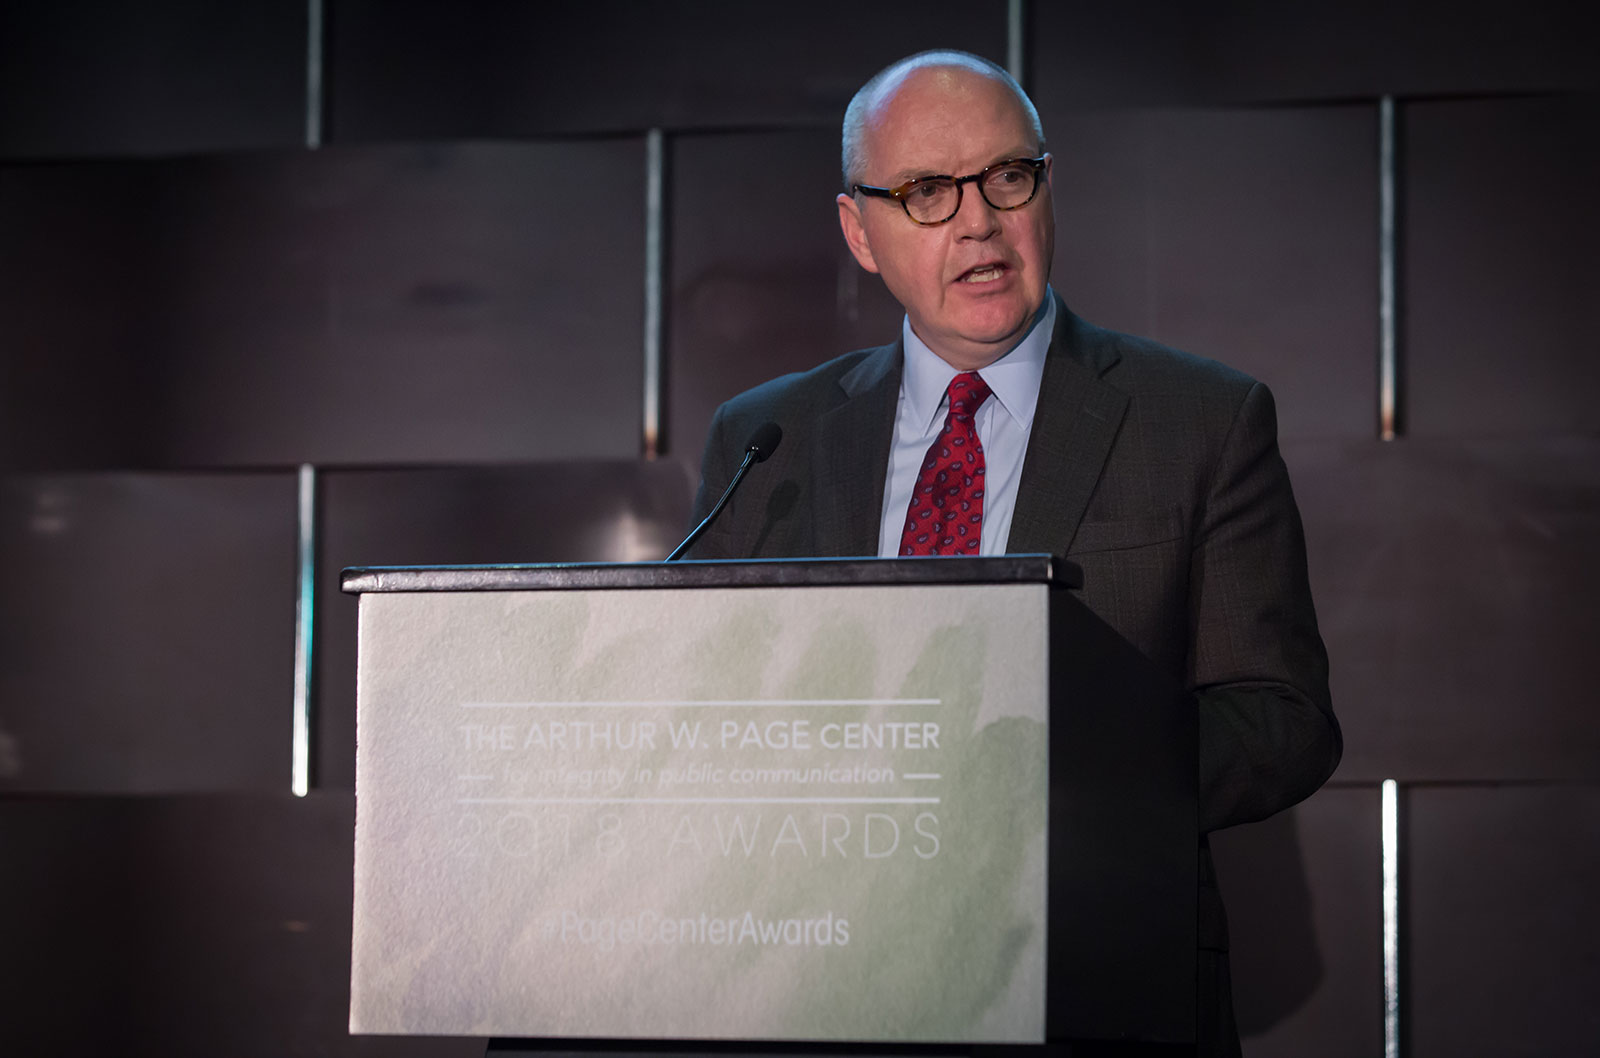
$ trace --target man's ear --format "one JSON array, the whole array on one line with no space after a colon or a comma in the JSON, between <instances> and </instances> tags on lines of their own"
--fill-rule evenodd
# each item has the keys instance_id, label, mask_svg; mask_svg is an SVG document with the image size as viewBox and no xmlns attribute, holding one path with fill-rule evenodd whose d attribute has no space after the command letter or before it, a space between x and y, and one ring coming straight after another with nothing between
<instances>
[{"instance_id":1,"label":"man's ear","mask_svg":"<svg viewBox=\"0 0 1600 1058\"><path fill-rule=\"evenodd\" d=\"M841 193L836 198L841 228L845 240L851 252L860 265L866 270L873 273L879 273L861 218L858 204L853 196Z\"/></svg>"}]
</instances>

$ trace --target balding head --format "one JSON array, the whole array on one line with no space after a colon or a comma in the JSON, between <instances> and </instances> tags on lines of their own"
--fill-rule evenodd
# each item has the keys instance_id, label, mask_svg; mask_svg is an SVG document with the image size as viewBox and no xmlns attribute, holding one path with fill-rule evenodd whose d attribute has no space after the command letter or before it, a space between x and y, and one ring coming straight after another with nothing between
<instances>
[{"instance_id":1,"label":"balding head","mask_svg":"<svg viewBox=\"0 0 1600 1058\"><path fill-rule=\"evenodd\" d=\"M1050 156L1045 153L1037 113L1009 76L992 64L964 53L932 52L897 62L860 91L846 120L844 148L846 191L836 197L842 234L861 267L880 275L891 293L905 308L912 331L936 354L960 370L977 370L1005 354L1027 331L1045 299L1053 249L1054 226L1050 186ZM921 213L930 196L937 198L942 217Z\"/></svg>"},{"instance_id":2,"label":"balding head","mask_svg":"<svg viewBox=\"0 0 1600 1058\"><path fill-rule=\"evenodd\" d=\"M910 75L926 68L944 68L974 73L997 81L1012 94L1037 142L1037 153L1042 154L1046 149L1042 127L1036 108L1017 82L1003 67L974 54L952 49L941 49L918 53L895 62L874 75L853 97L845 113L842 130L842 175L845 192L849 194L854 184L862 182L868 148L866 130L876 112L892 97Z\"/></svg>"}]
</instances>

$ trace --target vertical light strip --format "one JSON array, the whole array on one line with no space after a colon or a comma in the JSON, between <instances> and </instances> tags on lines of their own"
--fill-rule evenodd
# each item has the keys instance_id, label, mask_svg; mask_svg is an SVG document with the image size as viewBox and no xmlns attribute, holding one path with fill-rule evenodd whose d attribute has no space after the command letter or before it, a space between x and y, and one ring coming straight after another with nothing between
<instances>
[{"instance_id":1,"label":"vertical light strip","mask_svg":"<svg viewBox=\"0 0 1600 1058\"><path fill-rule=\"evenodd\" d=\"M1383 943L1384 1003L1384 1058L1399 1058L1400 1054L1399 877L1399 817L1397 781L1390 779L1382 782Z\"/></svg>"},{"instance_id":2,"label":"vertical light strip","mask_svg":"<svg viewBox=\"0 0 1600 1058\"><path fill-rule=\"evenodd\" d=\"M653 459L659 454L661 406L661 358L665 240L664 229L665 161L665 138L661 128L651 128L646 135L646 218L644 275L643 394L643 410L642 447L644 458Z\"/></svg>"},{"instance_id":3,"label":"vertical light strip","mask_svg":"<svg viewBox=\"0 0 1600 1058\"><path fill-rule=\"evenodd\" d=\"M315 510L316 472L312 464L301 464L298 476L298 559L297 614L295 640L291 791L295 796L304 797L310 790L312 647L315 581Z\"/></svg>"},{"instance_id":4,"label":"vertical light strip","mask_svg":"<svg viewBox=\"0 0 1600 1058\"><path fill-rule=\"evenodd\" d=\"M1379 104L1380 130L1380 221L1379 225L1380 287L1380 391L1379 396L1380 438L1390 442L1396 438L1398 293L1397 288L1397 202L1396 113L1394 96L1384 95Z\"/></svg>"},{"instance_id":5,"label":"vertical light strip","mask_svg":"<svg viewBox=\"0 0 1600 1058\"><path fill-rule=\"evenodd\" d=\"M310 149L318 149L322 143L323 77L324 56L323 51L323 0L307 0L306 104L305 121L305 146Z\"/></svg>"},{"instance_id":6,"label":"vertical light strip","mask_svg":"<svg viewBox=\"0 0 1600 1058\"><path fill-rule=\"evenodd\" d=\"M1007 55L1006 66L1008 71L1017 82L1025 87L1024 27L1025 19L1024 0L1008 0L1007 19Z\"/></svg>"}]
</instances>

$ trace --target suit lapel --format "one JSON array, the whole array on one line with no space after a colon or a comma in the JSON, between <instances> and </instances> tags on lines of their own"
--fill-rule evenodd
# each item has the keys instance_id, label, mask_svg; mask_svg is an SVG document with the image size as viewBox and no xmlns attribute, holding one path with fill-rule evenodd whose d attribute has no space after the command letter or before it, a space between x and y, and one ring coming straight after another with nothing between
<instances>
[{"instance_id":1,"label":"suit lapel","mask_svg":"<svg viewBox=\"0 0 1600 1058\"><path fill-rule=\"evenodd\" d=\"M899 342L875 350L840 380L844 401L818 418L813 444L811 495L815 498L814 553L824 556L877 555L885 477L897 408L903 359Z\"/></svg>"},{"instance_id":2,"label":"suit lapel","mask_svg":"<svg viewBox=\"0 0 1600 1058\"><path fill-rule=\"evenodd\" d=\"M1058 300L1057 324L1047 359L1006 549L1013 553L1066 553L1093 494L1127 408L1128 395L1100 378L1121 356L1098 332L1078 319Z\"/></svg>"}]
</instances>

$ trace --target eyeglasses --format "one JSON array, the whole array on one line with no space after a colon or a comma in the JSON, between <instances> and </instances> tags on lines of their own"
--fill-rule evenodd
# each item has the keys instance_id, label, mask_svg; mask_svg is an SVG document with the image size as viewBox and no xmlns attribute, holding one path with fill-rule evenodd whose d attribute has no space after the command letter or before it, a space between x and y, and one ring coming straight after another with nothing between
<instances>
[{"instance_id":1,"label":"eyeglasses","mask_svg":"<svg viewBox=\"0 0 1600 1058\"><path fill-rule=\"evenodd\" d=\"M1030 203L1037 193L1041 173L1046 168L1048 156L1002 160L973 175L958 177L940 175L913 179L895 188L855 184L852 190L866 196L897 199L911 220L920 225L937 225L952 219L960 209L963 185L975 182L983 199L993 208L1000 211L1016 210Z\"/></svg>"}]
</instances>

